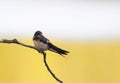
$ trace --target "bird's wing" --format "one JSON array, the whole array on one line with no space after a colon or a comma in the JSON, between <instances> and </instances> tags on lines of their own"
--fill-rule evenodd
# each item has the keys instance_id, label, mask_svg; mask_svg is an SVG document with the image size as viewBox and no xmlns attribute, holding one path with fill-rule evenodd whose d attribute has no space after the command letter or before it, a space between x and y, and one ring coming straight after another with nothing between
<instances>
[{"instance_id":1,"label":"bird's wing","mask_svg":"<svg viewBox=\"0 0 120 83\"><path fill-rule=\"evenodd\" d=\"M66 54L70 52L67 51L57 47L51 43L49 42L48 41L49 50L57 53L61 55L63 55L61 54L68 55Z\"/></svg>"},{"instance_id":2,"label":"bird's wing","mask_svg":"<svg viewBox=\"0 0 120 83\"><path fill-rule=\"evenodd\" d=\"M50 41L48 39L43 36L38 40L41 42L45 44L46 44Z\"/></svg>"}]
</instances>

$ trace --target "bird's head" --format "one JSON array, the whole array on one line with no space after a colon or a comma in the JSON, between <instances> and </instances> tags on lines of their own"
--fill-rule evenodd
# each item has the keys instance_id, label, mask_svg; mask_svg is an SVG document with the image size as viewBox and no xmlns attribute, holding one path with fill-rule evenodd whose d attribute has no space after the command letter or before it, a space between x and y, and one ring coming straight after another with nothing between
<instances>
[{"instance_id":1,"label":"bird's head","mask_svg":"<svg viewBox=\"0 0 120 83\"><path fill-rule=\"evenodd\" d=\"M41 37L42 37L42 32L40 31L36 31L33 37L33 40L38 39Z\"/></svg>"}]
</instances>

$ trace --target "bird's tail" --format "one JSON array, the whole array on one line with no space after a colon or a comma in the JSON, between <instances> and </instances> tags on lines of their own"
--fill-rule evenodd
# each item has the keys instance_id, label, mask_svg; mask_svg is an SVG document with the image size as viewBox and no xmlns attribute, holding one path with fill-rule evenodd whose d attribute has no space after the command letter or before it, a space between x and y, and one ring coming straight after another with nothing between
<instances>
[{"instance_id":1,"label":"bird's tail","mask_svg":"<svg viewBox=\"0 0 120 83\"><path fill-rule=\"evenodd\" d=\"M66 54L70 52L67 51L57 47L54 45L50 43L49 44L50 49L49 50L57 53L61 55L68 55Z\"/></svg>"}]
</instances>

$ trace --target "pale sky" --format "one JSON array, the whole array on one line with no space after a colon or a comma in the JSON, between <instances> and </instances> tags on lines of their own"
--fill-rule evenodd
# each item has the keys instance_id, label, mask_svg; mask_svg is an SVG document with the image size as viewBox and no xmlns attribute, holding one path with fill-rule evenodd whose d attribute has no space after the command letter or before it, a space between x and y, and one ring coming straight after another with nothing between
<instances>
[{"instance_id":1,"label":"pale sky","mask_svg":"<svg viewBox=\"0 0 120 83\"><path fill-rule=\"evenodd\" d=\"M91 1L69 0L50 0L52 1L44 0L23 0L25 1L20 0L16 1L8 0L0 0L0 37L7 37L11 36L18 37L32 37L35 31L38 30L42 31L46 36L52 37L54 38L55 37L69 39L77 38L80 39L108 38L120 38L120 1L110 1L110 2L106 0L107 1L93 1L95 0Z\"/></svg>"}]
</instances>

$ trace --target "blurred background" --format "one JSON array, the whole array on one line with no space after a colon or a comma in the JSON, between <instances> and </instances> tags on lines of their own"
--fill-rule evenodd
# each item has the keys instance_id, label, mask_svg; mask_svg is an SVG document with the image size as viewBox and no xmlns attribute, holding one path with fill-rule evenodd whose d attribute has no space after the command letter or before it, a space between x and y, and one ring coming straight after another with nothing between
<instances>
[{"instance_id":1,"label":"blurred background","mask_svg":"<svg viewBox=\"0 0 120 83\"><path fill-rule=\"evenodd\" d=\"M64 58L57 54L47 51L46 50L47 56L47 61L50 67L57 77L61 79L65 83L120 83L120 0L0 0L0 39L11 39L16 38L20 41L26 44L33 45L32 38L34 33L38 30L42 31L45 36L52 42L57 46L70 51L70 53ZM28 48L13 44L2 44L1 42L0 47L0 83L58 83L49 73L44 65L42 55L36 51Z\"/></svg>"}]
</instances>

